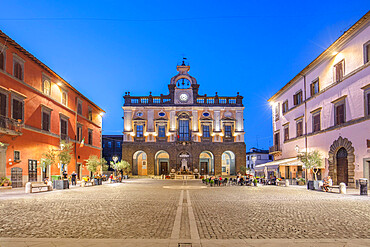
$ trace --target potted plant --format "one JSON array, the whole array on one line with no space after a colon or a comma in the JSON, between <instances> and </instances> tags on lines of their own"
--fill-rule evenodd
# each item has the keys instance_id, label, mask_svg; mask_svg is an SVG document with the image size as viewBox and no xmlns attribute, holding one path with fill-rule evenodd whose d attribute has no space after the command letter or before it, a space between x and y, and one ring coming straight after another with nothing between
<instances>
[{"instance_id":1,"label":"potted plant","mask_svg":"<svg viewBox=\"0 0 370 247\"><path fill-rule=\"evenodd\" d=\"M323 164L322 157L319 151L317 150L313 150L312 152L306 153L301 154L298 156L304 165L306 169L306 170L311 171L314 177L314 180L309 180L307 184L307 189L312 189L310 190L319 189L319 181L317 181L317 174L320 168L323 168Z\"/></svg>"},{"instance_id":2,"label":"potted plant","mask_svg":"<svg viewBox=\"0 0 370 247\"><path fill-rule=\"evenodd\" d=\"M302 185L300 186L305 185L305 179L303 178L297 178L297 180L296 178L298 185Z\"/></svg>"},{"instance_id":3,"label":"potted plant","mask_svg":"<svg viewBox=\"0 0 370 247\"><path fill-rule=\"evenodd\" d=\"M207 177L205 181L206 185L208 185L209 181L209 179Z\"/></svg>"},{"instance_id":4,"label":"potted plant","mask_svg":"<svg viewBox=\"0 0 370 247\"><path fill-rule=\"evenodd\" d=\"M210 181L210 185L212 188L214 184L214 180L212 178Z\"/></svg>"},{"instance_id":5,"label":"potted plant","mask_svg":"<svg viewBox=\"0 0 370 247\"><path fill-rule=\"evenodd\" d=\"M257 181L258 183L257 178L254 178L253 181L254 186L258 187L257 186Z\"/></svg>"},{"instance_id":6,"label":"potted plant","mask_svg":"<svg viewBox=\"0 0 370 247\"><path fill-rule=\"evenodd\" d=\"M6 187L6 186L10 186L11 184L11 183L10 179L6 177L2 177L0 180L0 185Z\"/></svg>"}]
</instances>

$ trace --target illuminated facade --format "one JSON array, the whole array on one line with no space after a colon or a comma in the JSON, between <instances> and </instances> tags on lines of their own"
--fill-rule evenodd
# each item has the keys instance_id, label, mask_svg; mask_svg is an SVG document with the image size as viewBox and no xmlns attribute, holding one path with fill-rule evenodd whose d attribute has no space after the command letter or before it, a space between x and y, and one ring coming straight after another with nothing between
<instances>
[{"instance_id":1,"label":"illuminated facade","mask_svg":"<svg viewBox=\"0 0 370 247\"><path fill-rule=\"evenodd\" d=\"M240 167L245 165L245 151L243 117L244 108L242 102L243 97L239 95L233 97L213 96L202 95L198 94L199 85L194 77L189 75L190 66L183 64L177 67L178 74L172 78L168 86L170 94L157 96L152 95L140 97L132 96L128 92L124 97L125 102L123 108L124 112L123 151L123 160L129 161L132 165L132 175L156 175L169 174L172 169L178 172L198 172L203 175L208 174L227 175L236 174Z\"/></svg>"},{"instance_id":2,"label":"illuminated facade","mask_svg":"<svg viewBox=\"0 0 370 247\"><path fill-rule=\"evenodd\" d=\"M293 178L305 176L301 165L294 157L299 153L315 150L319 150L325 159L325 167L319 173L319 179L331 175L335 184L343 182L352 187L358 185L358 179L364 177L369 179L370 169L370 23L370 11L352 26L327 49L273 96L269 101L272 105L274 140L274 145L270 149L270 153L274 155L275 164L280 163L280 176L286 178Z\"/></svg>"}]
</instances>

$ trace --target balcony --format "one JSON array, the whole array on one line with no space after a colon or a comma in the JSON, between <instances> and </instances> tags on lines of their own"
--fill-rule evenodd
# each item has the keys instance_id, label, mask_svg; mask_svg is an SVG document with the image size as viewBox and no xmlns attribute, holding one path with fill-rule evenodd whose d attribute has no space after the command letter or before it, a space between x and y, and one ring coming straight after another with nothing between
<instances>
[{"instance_id":1,"label":"balcony","mask_svg":"<svg viewBox=\"0 0 370 247\"><path fill-rule=\"evenodd\" d=\"M8 118L4 116L0 115L0 133L9 135L16 136L22 135L23 122L13 119Z\"/></svg>"},{"instance_id":2,"label":"balcony","mask_svg":"<svg viewBox=\"0 0 370 247\"><path fill-rule=\"evenodd\" d=\"M272 154L279 153L280 152L281 154L281 149L280 145L275 145L270 147L269 148L269 153Z\"/></svg>"},{"instance_id":3,"label":"balcony","mask_svg":"<svg viewBox=\"0 0 370 247\"><path fill-rule=\"evenodd\" d=\"M171 95L165 95L161 94L160 96L152 96L151 94L148 96L132 96L129 94L124 95L124 106L154 106L171 105L175 105L174 101L171 97ZM225 97L216 95L214 96L209 96L205 95L194 95L195 99L193 102L189 102L190 105L209 106L243 106L242 99L244 98L238 94L234 97Z\"/></svg>"}]
</instances>

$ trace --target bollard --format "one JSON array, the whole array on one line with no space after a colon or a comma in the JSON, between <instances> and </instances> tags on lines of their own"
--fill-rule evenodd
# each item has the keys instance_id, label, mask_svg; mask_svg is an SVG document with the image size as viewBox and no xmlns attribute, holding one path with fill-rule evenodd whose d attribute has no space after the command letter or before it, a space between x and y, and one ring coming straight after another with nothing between
<instances>
[{"instance_id":1,"label":"bollard","mask_svg":"<svg viewBox=\"0 0 370 247\"><path fill-rule=\"evenodd\" d=\"M346 184L342 182L342 183L339 184L339 188L340 194L346 194Z\"/></svg>"},{"instance_id":2,"label":"bollard","mask_svg":"<svg viewBox=\"0 0 370 247\"><path fill-rule=\"evenodd\" d=\"M360 189L360 195L368 195L368 190L367 188L368 184L368 180L365 178L361 178L359 179Z\"/></svg>"},{"instance_id":3,"label":"bollard","mask_svg":"<svg viewBox=\"0 0 370 247\"><path fill-rule=\"evenodd\" d=\"M32 192L31 189L32 191L31 183L32 182L27 182L25 186L25 193L31 193Z\"/></svg>"},{"instance_id":4,"label":"bollard","mask_svg":"<svg viewBox=\"0 0 370 247\"><path fill-rule=\"evenodd\" d=\"M289 180L287 178L285 181L285 187L289 187Z\"/></svg>"},{"instance_id":5,"label":"bollard","mask_svg":"<svg viewBox=\"0 0 370 247\"><path fill-rule=\"evenodd\" d=\"M48 187L48 191L53 191L53 183L50 181L47 182Z\"/></svg>"}]
</instances>

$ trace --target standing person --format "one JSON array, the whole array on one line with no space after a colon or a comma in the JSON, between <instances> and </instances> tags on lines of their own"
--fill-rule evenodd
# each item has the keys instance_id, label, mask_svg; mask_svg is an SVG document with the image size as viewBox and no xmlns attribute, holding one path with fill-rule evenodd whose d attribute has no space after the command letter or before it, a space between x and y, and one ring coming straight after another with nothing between
<instances>
[{"instance_id":1,"label":"standing person","mask_svg":"<svg viewBox=\"0 0 370 247\"><path fill-rule=\"evenodd\" d=\"M72 186L75 185L76 187L76 181L77 175L74 170L72 174L71 173L71 178Z\"/></svg>"}]
</instances>

